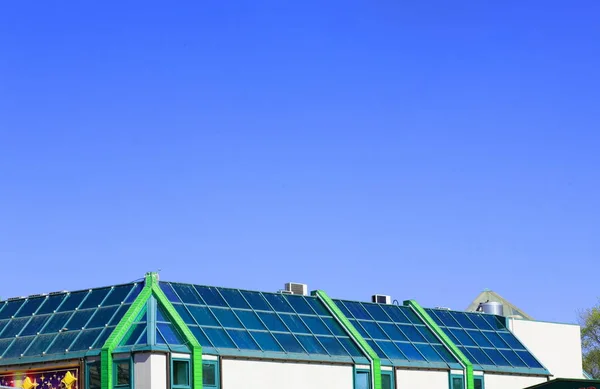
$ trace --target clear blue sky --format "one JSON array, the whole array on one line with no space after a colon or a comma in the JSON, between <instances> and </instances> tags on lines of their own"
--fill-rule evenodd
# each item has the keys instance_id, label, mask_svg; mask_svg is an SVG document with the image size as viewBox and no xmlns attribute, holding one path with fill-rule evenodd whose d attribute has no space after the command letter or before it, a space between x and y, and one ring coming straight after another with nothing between
<instances>
[{"instance_id":1,"label":"clear blue sky","mask_svg":"<svg viewBox=\"0 0 600 389\"><path fill-rule=\"evenodd\" d=\"M113 1L4 1L0 8L0 294L4 297L128 282L160 267L162 279L263 290L277 290L287 281L305 282L336 297L366 300L373 293L387 293L399 300L414 298L426 306L447 306L462 310L484 287L495 290L538 319L574 322L577 310L596 303L600 265L600 26L598 1L315 1L258 1L119 2Z\"/></svg>"}]
</instances>

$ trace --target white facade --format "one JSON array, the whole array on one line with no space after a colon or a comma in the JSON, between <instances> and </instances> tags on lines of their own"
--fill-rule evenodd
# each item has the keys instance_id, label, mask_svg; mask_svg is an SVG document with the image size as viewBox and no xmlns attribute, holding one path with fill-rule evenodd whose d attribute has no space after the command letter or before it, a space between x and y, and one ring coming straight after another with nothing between
<instances>
[{"instance_id":1,"label":"white facade","mask_svg":"<svg viewBox=\"0 0 600 389\"><path fill-rule=\"evenodd\" d=\"M396 369L396 388L399 389L425 388L430 389L449 389L449 371L423 370L412 370Z\"/></svg>"},{"instance_id":2,"label":"white facade","mask_svg":"<svg viewBox=\"0 0 600 389\"><path fill-rule=\"evenodd\" d=\"M353 367L348 365L334 365L299 363L255 361L227 359L223 359L221 363L222 389L283 389L346 389L353 388Z\"/></svg>"},{"instance_id":3,"label":"white facade","mask_svg":"<svg viewBox=\"0 0 600 389\"><path fill-rule=\"evenodd\" d=\"M583 379L581 339L580 327L576 325L551 323L516 319L509 319L509 327L515 335L551 373L556 378L568 378Z\"/></svg>"},{"instance_id":4,"label":"white facade","mask_svg":"<svg viewBox=\"0 0 600 389\"><path fill-rule=\"evenodd\" d=\"M167 389L167 354L137 353L134 356L134 385L135 389Z\"/></svg>"},{"instance_id":5,"label":"white facade","mask_svg":"<svg viewBox=\"0 0 600 389\"><path fill-rule=\"evenodd\" d=\"M541 383L547 381L547 378L543 377L519 376L510 375L488 374L486 373L484 376L484 385L485 389L521 389Z\"/></svg>"}]
</instances>

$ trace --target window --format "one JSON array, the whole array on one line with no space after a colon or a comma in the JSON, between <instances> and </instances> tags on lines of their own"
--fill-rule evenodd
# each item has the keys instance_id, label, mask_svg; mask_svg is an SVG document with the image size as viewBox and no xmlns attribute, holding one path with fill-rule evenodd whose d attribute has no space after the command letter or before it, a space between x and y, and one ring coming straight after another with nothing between
<instances>
[{"instance_id":1,"label":"window","mask_svg":"<svg viewBox=\"0 0 600 389\"><path fill-rule=\"evenodd\" d=\"M87 373L87 380L86 378L87 385L87 389L101 389L101 379L100 362L98 361L96 362L89 363L86 365Z\"/></svg>"},{"instance_id":2,"label":"window","mask_svg":"<svg viewBox=\"0 0 600 389\"><path fill-rule=\"evenodd\" d=\"M219 388L219 378L218 365L218 361L203 361L202 370L203 388Z\"/></svg>"},{"instance_id":3,"label":"window","mask_svg":"<svg viewBox=\"0 0 600 389\"><path fill-rule=\"evenodd\" d=\"M172 388L180 388L184 389L186 388L190 388L190 360L185 360L173 359L172 362Z\"/></svg>"},{"instance_id":4,"label":"window","mask_svg":"<svg viewBox=\"0 0 600 389\"><path fill-rule=\"evenodd\" d=\"M381 389L393 389L394 387L393 371L381 371Z\"/></svg>"},{"instance_id":5,"label":"window","mask_svg":"<svg viewBox=\"0 0 600 389\"><path fill-rule=\"evenodd\" d=\"M450 389L464 389L464 377L461 375L451 375L450 378Z\"/></svg>"},{"instance_id":6,"label":"window","mask_svg":"<svg viewBox=\"0 0 600 389\"><path fill-rule=\"evenodd\" d=\"M370 381L370 372L367 370L357 370L355 372L354 389L369 389L371 388Z\"/></svg>"},{"instance_id":7,"label":"window","mask_svg":"<svg viewBox=\"0 0 600 389\"><path fill-rule=\"evenodd\" d=\"M126 360L117 360L113 362L114 388L132 388L131 360L129 359Z\"/></svg>"},{"instance_id":8,"label":"window","mask_svg":"<svg viewBox=\"0 0 600 389\"><path fill-rule=\"evenodd\" d=\"M474 379L474 389L484 389L484 377L482 376L475 376Z\"/></svg>"}]
</instances>

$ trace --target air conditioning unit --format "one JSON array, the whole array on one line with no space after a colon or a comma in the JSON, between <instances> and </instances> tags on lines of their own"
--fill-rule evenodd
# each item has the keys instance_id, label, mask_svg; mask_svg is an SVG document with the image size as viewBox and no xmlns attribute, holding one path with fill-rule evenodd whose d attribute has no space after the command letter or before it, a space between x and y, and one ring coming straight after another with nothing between
<instances>
[{"instance_id":1,"label":"air conditioning unit","mask_svg":"<svg viewBox=\"0 0 600 389\"><path fill-rule=\"evenodd\" d=\"M372 301L373 303L384 304L391 304L391 297L392 296L375 294L375 295L372 296Z\"/></svg>"},{"instance_id":2,"label":"air conditioning unit","mask_svg":"<svg viewBox=\"0 0 600 389\"><path fill-rule=\"evenodd\" d=\"M285 290L292 293L292 294L299 295L308 295L308 288L307 284L295 283L290 282L285 284Z\"/></svg>"}]
</instances>

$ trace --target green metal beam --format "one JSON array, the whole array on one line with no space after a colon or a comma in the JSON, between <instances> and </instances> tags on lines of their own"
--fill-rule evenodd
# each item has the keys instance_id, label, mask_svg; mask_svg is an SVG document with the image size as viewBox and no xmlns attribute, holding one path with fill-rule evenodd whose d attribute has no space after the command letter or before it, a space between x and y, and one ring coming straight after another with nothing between
<instances>
[{"instance_id":1,"label":"green metal beam","mask_svg":"<svg viewBox=\"0 0 600 389\"><path fill-rule=\"evenodd\" d=\"M474 383L473 366L471 362L460 350L422 307L414 300L406 300L403 305L412 307L417 314L429 327L452 353L456 356L465 369L466 383L466 389L474 389Z\"/></svg>"},{"instance_id":2,"label":"green metal beam","mask_svg":"<svg viewBox=\"0 0 600 389\"><path fill-rule=\"evenodd\" d=\"M376 353L356 329L335 303L323 290L312 291L312 294L317 296L322 303L327 307L330 312L344 328L349 335L360 347L370 361L371 367L373 389L381 389L381 364L380 359Z\"/></svg>"}]
</instances>

